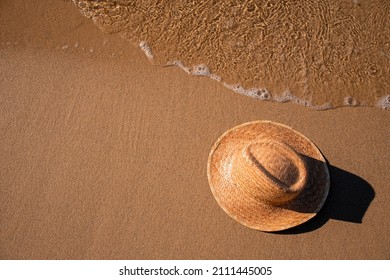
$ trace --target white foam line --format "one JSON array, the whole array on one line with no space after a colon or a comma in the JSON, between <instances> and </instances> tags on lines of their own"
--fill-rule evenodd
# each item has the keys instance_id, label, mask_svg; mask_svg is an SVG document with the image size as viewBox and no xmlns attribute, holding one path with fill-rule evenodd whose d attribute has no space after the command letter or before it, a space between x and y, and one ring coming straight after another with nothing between
<instances>
[{"instance_id":1,"label":"white foam line","mask_svg":"<svg viewBox=\"0 0 390 280\"><path fill-rule=\"evenodd\" d=\"M223 81L222 77L214 73L212 73L208 66L204 64L199 64L192 67L188 67L178 60L165 64L168 66L174 66L178 67L184 71L188 74L194 76L206 76L212 79L222 83L225 87L239 94L253 98L258 99L265 101L273 101L281 103L289 102L293 102L300 105L310 108L314 110L326 110L334 108L329 102L321 105L313 105L312 101L303 99L298 97L294 95L288 90L280 94L271 93L268 89L264 88L253 88L247 89L239 84L229 84ZM390 95L385 95L377 102L377 107L388 110L390 107ZM344 106L354 106L361 105L357 100L353 99L351 102L351 97L346 97L344 101Z\"/></svg>"},{"instance_id":2,"label":"white foam line","mask_svg":"<svg viewBox=\"0 0 390 280\"><path fill-rule=\"evenodd\" d=\"M151 49L148 44L144 41L141 41L139 45L141 49L145 54L148 58L148 59L152 60L153 59L153 55Z\"/></svg>"}]
</instances>

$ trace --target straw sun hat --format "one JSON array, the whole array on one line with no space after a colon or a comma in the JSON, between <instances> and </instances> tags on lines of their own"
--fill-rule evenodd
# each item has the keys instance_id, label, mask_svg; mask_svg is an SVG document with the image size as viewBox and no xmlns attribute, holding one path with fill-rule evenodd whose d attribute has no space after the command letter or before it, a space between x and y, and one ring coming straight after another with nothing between
<instances>
[{"instance_id":1,"label":"straw sun hat","mask_svg":"<svg viewBox=\"0 0 390 280\"><path fill-rule=\"evenodd\" d=\"M237 126L224 133L213 146L209 156L207 169L209 183L213 194L218 203L228 215L247 227L263 231L278 231L296 226L314 217L324 204L329 191L330 177L326 162L318 148L306 137L292 128L278 123L267 121L254 121Z\"/></svg>"}]
</instances>

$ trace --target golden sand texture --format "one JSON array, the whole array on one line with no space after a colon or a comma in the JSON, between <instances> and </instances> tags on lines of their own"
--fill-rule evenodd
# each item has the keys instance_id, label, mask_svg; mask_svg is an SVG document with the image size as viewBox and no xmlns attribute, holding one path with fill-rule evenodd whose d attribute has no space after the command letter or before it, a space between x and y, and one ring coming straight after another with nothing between
<instances>
[{"instance_id":1,"label":"golden sand texture","mask_svg":"<svg viewBox=\"0 0 390 280\"><path fill-rule=\"evenodd\" d=\"M219 1L207 0L197 1L147 0L135 1L129 0L115 1L73 0L84 15L91 19L104 31L110 33L119 33L135 44L147 44L147 54L155 63L164 65L169 62L180 61L189 67L203 63L229 87L237 92L254 97L284 102L290 100L319 109L326 109L332 106L376 105L382 99L382 107L388 107L390 100L389 70L390 60L390 0L372 0L368 1L348 0L315 1L311 0L289 1Z\"/></svg>"}]
</instances>

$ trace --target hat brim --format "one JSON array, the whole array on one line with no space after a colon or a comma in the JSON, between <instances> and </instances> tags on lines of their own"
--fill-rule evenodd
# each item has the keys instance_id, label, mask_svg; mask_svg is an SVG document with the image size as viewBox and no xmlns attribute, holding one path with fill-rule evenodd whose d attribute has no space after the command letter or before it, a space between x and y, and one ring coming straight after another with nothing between
<instances>
[{"instance_id":1,"label":"hat brim","mask_svg":"<svg viewBox=\"0 0 390 280\"><path fill-rule=\"evenodd\" d=\"M208 178L211 190L217 202L226 213L240 223L250 228L263 231L278 231L290 228L303 223L314 217L322 207L328 195L330 183L329 171L325 160L319 149L315 146L313 142L303 135L290 127L270 121L255 121L237 126L225 132L215 143L209 155L207 168ZM258 201L250 196L233 182L231 175L232 161L235 151L252 141L269 138L284 141L304 158L308 164L308 172L309 176L307 186L295 199L282 206L275 206Z\"/></svg>"}]
</instances>

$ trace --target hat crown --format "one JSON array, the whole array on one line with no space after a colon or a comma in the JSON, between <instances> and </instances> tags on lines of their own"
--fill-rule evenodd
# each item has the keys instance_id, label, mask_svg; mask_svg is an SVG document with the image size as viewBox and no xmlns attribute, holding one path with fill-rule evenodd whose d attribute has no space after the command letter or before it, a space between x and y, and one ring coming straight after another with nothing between
<instances>
[{"instance_id":1,"label":"hat crown","mask_svg":"<svg viewBox=\"0 0 390 280\"><path fill-rule=\"evenodd\" d=\"M276 140L263 140L252 142L245 146L235 158L235 165L232 171L232 177L236 184L254 198L260 201L275 205L280 205L291 200L299 194L305 186L307 181L307 166L302 156L286 143Z\"/></svg>"}]
</instances>

